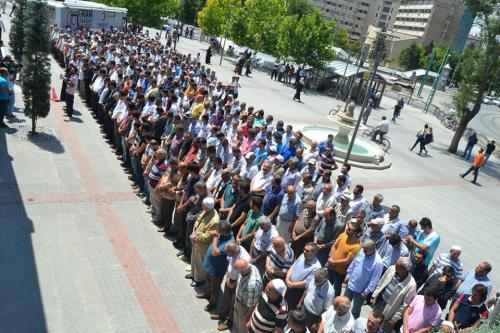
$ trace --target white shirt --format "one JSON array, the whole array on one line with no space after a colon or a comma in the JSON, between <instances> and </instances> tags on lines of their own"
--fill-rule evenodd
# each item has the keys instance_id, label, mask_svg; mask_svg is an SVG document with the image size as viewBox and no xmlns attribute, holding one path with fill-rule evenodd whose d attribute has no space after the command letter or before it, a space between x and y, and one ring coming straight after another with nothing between
<instances>
[{"instance_id":1,"label":"white shirt","mask_svg":"<svg viewBox=\"0 0 500 333\"><path fill-rule=\"evenodd\" d=\"M123 100L119 100L116 105L113 111L112 115L112 119L116 119L120 116L119 115L126 112L127 108L124 101Z\"/></svg>"},{"instance_id":2,"label":"white shirt","mask_svg":"<svg viewBox=\"0 0 500 333\"><path fill-rule=\"evenodd\" d=\"M332 304L326 312L322 314L322 320L324 328L324 333L349 333L354 324L354 319L350 311L343 316L339 316L334 309Z\"/></svg>"},{"instance_id":3,"label":"white shirt","mask_svg":"<svg viewBox=\"0 0 500 333\"><path fill-rule=\"evenodd\" d=\"M215 170L215 168L207 180L206 185L208 190L215 188L220 181L221 179L221 175L223 170L221 167L219 170Z\"/></svg>"},{"instance_id":4,"label":"white shirt","mask_svg":"<svg viewBox=\"0 0 500 333\"><path fill-rule=\"evenodd\" d=\"M351 329L352 333L366 333L368 332L367 323L367 318L360 318L356 319ZM379 330L378 329L377 333L383 333L383 331L380 327Z\"/></svg>"},{"instance_id":5,"label":"white shirt","mask_svg":"<svg viewBox=\"0 0 500 333\"><path fill-rule=\"evenodd\" d=\"M251 190L262 190L266 188L267 186L271 184L272 177L273 177L271 172L266 173L265 175L263 171L259 171L257 175L253 178L252 177Z\"/></svg>"},{"instance_id":6,"label":"white shirt","mask_svg":"<svg viewBox=\"0 0 500 333\"><path fill-rule=\"evenodd\" d=\"M279 236L279 234L274 225L271 225L271 227L268 231L264 232L263 229L259 228L256 233L255 235L255 239L254 248L258 250L259 251L270 251L272 247L272 240Z\"/></svg>"},{"instance_id":7,"label":"white shirt","mask_svg":"<svg viewBox=\"0 0 500 333\"><path fill-rule=\"evenodd\" d=\"M253 165L248 165L245 161L243 165L242 165L240 173L239 172L240 177L245 178L252 179L257 175L259 171L257 166Z\"/></svg>"},{"instance_id":8,"label":"white shirt","mask_svg":"<svg viewBox=\"0 0 500 333\"><path fill-rule=\"evenodd\" d=\"M381 132L386 133L390 132L389 131L389 124L387 120L382 120L379 124L378 126Z\"/></svg>"},{"instance_id":9,"label":"white shirt","mask_svg":"<svg viewBox=\"0 0 500 333\"><path fill-rule=\"evenodd\" d=\"M331 192L325 196L323 191L322 191L319 196L316 203L316 212L321 218L324 214L324 209L327 207L333 207L333 206L335 202L335 197L332 192Z\"/></svg>"},{"instance_id":10,"label":"white shirt","mask_svg":"<svg viewBox=\"0 0 500 333\"><path fill-rule=\"evenodd\" d=\"M359 195L358 197L353 198L353 199L349 204L351 208L353 215L353 216L357 214L367 203L365 197L364 199L363 195Z\"/></svg>"},{"instance_id":11,"label":"white shirt","mask_svg":"<svg viewBox=\"0 0 500 333\"><path fill-rule=\"evenodd\" d=\"M238 272L234 267L235 264L237 260L241 259L245 259L247 262L251 262L251 258L246 249L241 246L240 247L240 252L237 256L231 257L227 256L228 264L227 275L230 279L234 281L238 280L239 273Z\"/></svg>"}]
</instances>

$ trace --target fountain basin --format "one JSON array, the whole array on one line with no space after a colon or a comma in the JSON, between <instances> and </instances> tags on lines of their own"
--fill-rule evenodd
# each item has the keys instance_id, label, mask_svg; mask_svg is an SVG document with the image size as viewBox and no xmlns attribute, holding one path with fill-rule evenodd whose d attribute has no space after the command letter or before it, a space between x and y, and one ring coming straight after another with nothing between
<instances>
[{"instance_id":1,"label":"fountain basin","mask_svg":"<svg viewBox=\"0 0 500 333\"><path fill-rule=\"evenodd\" d=\"M334 152L337 157L345 157L348 149L350 140L352 136L345 133L341 125L339 129L337 129L331 127L311 125L303 127L302 131L305 141L310 144L310 142L314 140L320 142L326 139L329 133L334 135ZM378 164L384 160L385 152L376 144L369 140L362 138L359 133L354 143L352 151L349 159L356 162ZM341 140L338 140L339 133ZM347 142L344 138L348 138Z\"/></svg>"}]
</instances>

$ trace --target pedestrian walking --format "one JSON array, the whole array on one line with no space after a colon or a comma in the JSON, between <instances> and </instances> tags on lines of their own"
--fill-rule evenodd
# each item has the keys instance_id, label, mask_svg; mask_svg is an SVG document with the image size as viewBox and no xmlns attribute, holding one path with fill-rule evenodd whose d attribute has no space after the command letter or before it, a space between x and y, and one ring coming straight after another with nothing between
<instances>
[{"instance_id":1,"label":"pedestrian walking","mask_svg":"<svg viewBox=\"0 0 500 333\"><path fill-rule=\"evenodd\" d=\"M424 145L425 135L426 134L429 127L428 124L424 124L424 129L417 132L416 136L416 140L413 146L410 148L408 149L411 151L415 148L417 144L420 144L421 150L421 152L423 148L421 147Z\"/></svg>"},{"instance_id":2,"label":"pedestrian walking","mask_svg":"<svg viewBox=\"0 0 500 333\"><path fill-rule=\"evenodd\" d=\"M12 6L11 11L9 15L9 17L12 17L12 15L17 7L16 0L13 0L12 2Z\"/></svg>"},{"instance_id":3,"label":"pedestrian walking","mask_svg":"<svg viewBox=\"0 0 500 333\"><path fill-rule=\"evenodd\" d=\"M293 95L293 100L295 100L301 102L300 96L302 89L304 85L304 78L301 78L297 84L296 85L296 89L294 97Z\"/></svg>"},{"instance_id":4,"label":"pedestrian walking","mask_svg":"<svg viewBox=\"0 0 500 333\"><path fill-rule=\"evenodd\" d=\"M210 64L211 59L212 55L212 48L213 47L209 46L206 52L205 62L206 64Z\"/></svg>"},{"instance_id":5,"label":"pedestrian walking","mask_svg":"<svg viewBox=\"0 0 500 333\"><path fill-rule=\"evenodd\" d=\"M373 108L373 99L369 99L367 105L363 114L363 123L365 126Z\"/></svg>"},{"instance_id":6,"label":"pedestrian walking","mask_svg":"<svg viewBox=\"0 0 500 333\"><path fill-rule=\"evenodd\" d=\"M477 144L478 141L476 132L474 132L468 137L468 141L463 154L462 157L463 157L467 160L469 160L471 156L472 150L475 144Z\"/></svg>"},{"instance_id":7,"label":"pedestrian walking","mask_svg":"<svg viewBox=\"0 0 500 333\"><path fill-rule=\"evenodd\" d=\"M400 99L395 106L392 119L390 120L394 123L396 123L396 117L397 119L400 115L402 109L404 105L404 101L403 98L400 98Z\"/></svg>"},{"instance_id":8,"label":"pedestrian walking","mask_svg":"<svg viewBox=\"0 0 500 333\"><path fill-rule=\"evenodd\" d=\"M482 166L484 161L484 151L481 147L473 162L469 169L464 173L459 175L463 178L473 171L474 173L474 178L472 182L474 184L476 184L479 171L479 170Z\"/></svg>"},{"instance_id":9,"label":"pedestrian walking","mask_svg":"<svg viewBox=\"0 0 500 333\"><path fill-rule=\"evenodd\" d=\"M423 145L421 145L421 150L419 153L420 156L422 154L422 150L425 151L425 155L428 155L428 150L427 152L426 146L434 141L433 136L433 130L430 126L424 136Z\"/></svg>"},{"instance_id":10,"label":"pedestrian walking","mask_svg":"<svg viewBox=\"0 0 500 333\"><path fill-rule=\"evenodd\" d=\"M193 39L194 29L194 27L192 27L189 32L189 38L192 39Z\"/></svg>"},{"instance_id":11,"label":"pedestrian walking","mask_svg":"<svg viewBox=\"0 0 500 333\"><path fill-rule=\"evenodd\" d=\"M486 145L485 156L483 164L483 168L485 166L488 160L493 152L496 148L496 144L494 140L492 140Z\"/></svg>"},{"instance_id":12,"label":"pedestrian walking","mask_svg":"<svg viewBox=\"0 0 500 333\"><path fill-rule=\"evenodd\" d=\"M278 59L277 58L273 64L273 68L271 74L271 80L275 79L274 80L276 81L278 77L278 75L280 64L280 60Z\"/></svg>"}]
</instances>

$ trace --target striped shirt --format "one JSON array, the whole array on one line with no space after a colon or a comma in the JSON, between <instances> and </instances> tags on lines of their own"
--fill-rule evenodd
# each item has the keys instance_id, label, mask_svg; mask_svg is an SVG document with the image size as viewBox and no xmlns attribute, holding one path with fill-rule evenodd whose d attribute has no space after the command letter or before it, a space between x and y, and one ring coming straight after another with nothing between
<instances>
[{"instance_id":1,"label":"striped shirt","mask_svg":"<svg viewBox=\"0 0 500 333\"><path fill-rule=\"evenodd\" d=\"M259 297L258 303L252 314L250 325L249 332L253 333L270 332L275 332L275 328L280 328L282 331L286 326L288 310L287 304L283 297L279 303L271 303L264 292L260 298Z\"/></svg>"},{"instance_id":2,"label":"striped shirt","mask_svg":"<svg viewBox=\"0 0 500 333\"><path fill-rule=\"evenodd\" d=\"M294 255L293 251L291 247L285 244L286 247L284 253L282 254L277 253L273 246L269 254L270 265L273 270L280 270L284 272L287 272L289 268L293 265L294 261ZM265 276L271 281L274 277L270 276L266 270Z\"/></svg>"},{"instance_id":3,"label":"striped shirt","mask_svg":"<svg viewBox=\"0 0 500 333\"><path fill-rule=\"evenodd\" d=\"M164 158L163 160L159 161L158 160L154 163L148 176L151 187L155 188L159 182L165 172L167 168L167 166Z\"/></svg>"},{"instance_id":4,"label":"striped shirt","mask_svg":"<svg viewBox=\"0 0 500 333\"><path fill-rule=\"evenodd\" d=\"M250 272L246 275L239 275L236 291L236 295L235 297L236 301L248 307L252 307L256 304L260 297L262 292L262 280L260 274L258 270L255 266L250 264Z\"/></svg>"},{"instance_id":5,"label":"striped shirt","mask_svg":"<svg viewBox=\"0 0 500 333\"><path fill-rule=\"evenodd\" d=\"M458 288L456 292L455 297L462 294L471 295L472 293L472 289L475 285L480 284L484 285L488 290L488 296L492 290L492 283L487 276L476 276L475 271L469 271L463 275L463 281Z\"/></svg>"},{"instance_id":6,"label":"striped shirt","mask_svg":"<svg viewBox=\"0 0 500 333\"><path fill-rule=\"evenodd\" d=\"M461 280L462 279L463 271L463 266L460 260L460 259L455 260L451 260L450 258L450 254L448 253L443 253L440 255L434 260L433 265L436 273L440 275L442 274L443 267L448 265L453 267L455 274L456 278Z\"/></svg>"}]
</instances>

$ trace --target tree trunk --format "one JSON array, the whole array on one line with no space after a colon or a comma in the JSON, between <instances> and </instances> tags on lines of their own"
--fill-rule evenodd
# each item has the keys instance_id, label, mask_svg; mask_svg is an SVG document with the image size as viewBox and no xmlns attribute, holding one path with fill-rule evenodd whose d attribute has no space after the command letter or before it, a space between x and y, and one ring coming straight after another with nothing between
<instances>
[{"instance_id":1,"label":"tree trunk","mask_svg":"<svg viewBox=\"0 0 500 333\"><path fill-rule=\"evenodd\" d=\"M472 109L468 112L462 113L462 119L461 117L459 128L457 129L448 149L448 152L452 153L456 153L460 139L468 124L479 112L482 105L483 97L487 89L490 80L495 79L491 77L492 71L500 55L500 50L498 50L487 58L488 62L485 66L484 70L481 77L484 78L480 83L478 87L478 91L474 105Z\"/></svg>"},{"instance_id":2,"label":"tree trunk","mask_svg":"<svg viewBox=\"0 0 500 333\"><path fill-rule=\"evenodd\" d=\"M472 115L472 111L465 111L463 112L464 116L461 118L459 126L456 130L453 137L447 152L453 153L453 154L457 152L459 144L464 132L467 127L467 124L472 120L475 115L476 114Z\"/></svg>"},{"instance_id":3,"label":"tree trunk","mask_svg":"<svg viewBox=\"0 0 500 333\"><path fill-rule=\"evenodd\" d=\"M37 119L36 115L32 115L32 119L31 117L32 123L32 127L31 134L35 134L37 133L36 130L36 125Z\"/></svg>"}]
</instances>

